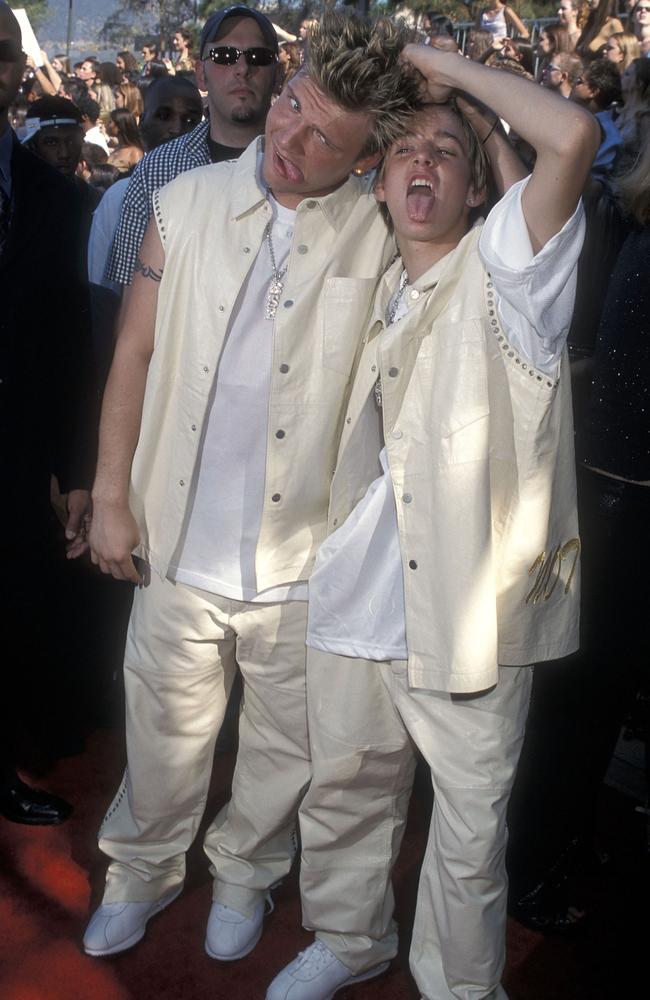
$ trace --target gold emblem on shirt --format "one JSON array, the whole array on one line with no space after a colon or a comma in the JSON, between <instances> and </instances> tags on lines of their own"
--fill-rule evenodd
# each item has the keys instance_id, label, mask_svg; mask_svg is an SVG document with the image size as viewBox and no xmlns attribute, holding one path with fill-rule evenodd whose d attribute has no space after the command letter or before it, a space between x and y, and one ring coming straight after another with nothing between
<instances>
[{"instance_id":1,"label":"gold emblem on shirt","mask_svg":"<svg viewBox=\"0 0 650 1000\"><path fill-rule=\"evenodd\" d=\"M544 551L538 555L529 570L529 577L536 573L535 582L525 599L525 604L536 604L541 600L549 600L562 576L563 566L572 560L564 588L564 594L568 593L572 582L581 548L580 539L576 537L571 539L562 545L558 544L548 552Z\"/></svg>"}]
</instances>

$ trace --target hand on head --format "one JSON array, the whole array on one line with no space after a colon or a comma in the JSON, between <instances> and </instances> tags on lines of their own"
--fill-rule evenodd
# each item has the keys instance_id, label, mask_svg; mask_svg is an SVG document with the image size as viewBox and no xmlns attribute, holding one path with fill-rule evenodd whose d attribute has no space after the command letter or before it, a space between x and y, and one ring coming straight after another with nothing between
<instances>
[{"instance_id":1,"label":"hand on head","mask_svg":"<svg viewBox=\"0 0 650 1000\"><path fill-rule=\"evenodd\" d=\"M452 93L452 88L444 82L441 69L437 69L439 62L445 60L451 51L459 51L453 39L441 39L441 42L452 42L451 47L445 43L438 46L427 46L419 44L410 44L405 47L402 54L402 60L411 66L422 78L422 95L425 103L443 104L448 102Z\"/></svg>"}]
</instances>

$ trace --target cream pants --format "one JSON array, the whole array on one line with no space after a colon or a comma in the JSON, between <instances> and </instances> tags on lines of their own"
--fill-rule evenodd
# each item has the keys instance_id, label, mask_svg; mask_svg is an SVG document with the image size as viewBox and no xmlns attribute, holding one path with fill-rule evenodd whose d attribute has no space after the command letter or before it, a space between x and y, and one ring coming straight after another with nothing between
<instances>
[{"instance_id":1,"label":"cream pants","mask_svg":"<svg viewBox=\"0 0 650 1000\"><path fill-rule=\"evenodd\" d=\"M297 808L310 778L305 691L305 651L306 603L254 604L220 598L184 585L163 581L153 574L150 585L137 591L128 631L125 664L127 767L122 784L101 827L99 845L111 859L103 902L156 900L184 882L185 854L195 836L206 805L215 742L238 664L244 680L243 706L239 726L239 747L230 800L208 829L204 844L215 881L213 898L249 916L267 888L289 871L296 850L295 827Z\"/></svg>"},{"instance_id":2,"label":"cream pants","mask_svg":"<svg viewBox=\"0 0 650 1000\"><path fill-rule=\"evenodd\" d=\"M300 809L302 844L301 886L304 923L356 974L396 955L397 945L390 874L402 839L414 767L413 744L417 745L430 767L435 796L427 849L421 871L410 958L412 973L425 1000L487 1000L507 997L500 984L505 958L506 895L506 808L523 739L532 675L531 668L501 667L498 686L484 693L462 696L409 688L405 662L379 663L308 650L307 671L308 713L314 777Z\"/></svg>"}]
</instances>

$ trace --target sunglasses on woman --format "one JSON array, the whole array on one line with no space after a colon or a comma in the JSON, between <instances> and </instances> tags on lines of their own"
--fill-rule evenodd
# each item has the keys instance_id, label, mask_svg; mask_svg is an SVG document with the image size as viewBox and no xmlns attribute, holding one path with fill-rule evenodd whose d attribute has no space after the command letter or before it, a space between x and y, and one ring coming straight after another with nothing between
<instances>
[{"instance_id":1,"label":"sunglasses on woman","mask_svg":"<svg viewBox=\"0 0 650 1000\"><path fill-rule=\"evenodd\" d=\"M243 55L248 67L268 66L278 61L278 55L268 48L258 47L252 47L245 50L241 50L233 46L217 46L209 50L208 56L215 64L230 66L236 64Z\"/></svg>"}]
</instances>

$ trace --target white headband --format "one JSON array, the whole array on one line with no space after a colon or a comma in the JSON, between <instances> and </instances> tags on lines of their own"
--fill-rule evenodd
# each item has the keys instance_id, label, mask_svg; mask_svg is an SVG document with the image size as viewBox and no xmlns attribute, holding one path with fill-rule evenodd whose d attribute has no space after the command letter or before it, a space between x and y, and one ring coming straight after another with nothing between
<instances>
[{"instance_id":1,"label":"white headband","mask_svg":"<svg viewBox=\"0 0 650 1000\"><path fill-rule=\"evenodd\" d=\"M42 119L34 117L26 119L20 131L20 142L25 143L28 141L41 129L47 127L55 127L65 125L74 125L81 127L78 120L71 118L52 118Z\"/></svg>"}]
</instances>

